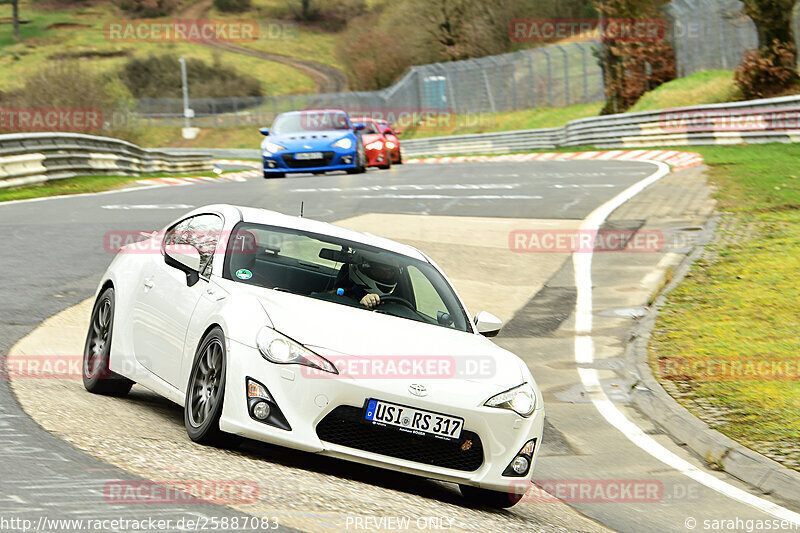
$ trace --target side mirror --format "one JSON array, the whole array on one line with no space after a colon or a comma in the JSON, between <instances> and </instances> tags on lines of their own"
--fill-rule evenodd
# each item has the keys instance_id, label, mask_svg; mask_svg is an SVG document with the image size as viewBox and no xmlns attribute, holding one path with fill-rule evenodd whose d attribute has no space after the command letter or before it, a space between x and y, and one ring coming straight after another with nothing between
<instances>
[{"instance_id":1,"label":"side mirror","mask_svg":"<svg viewBox=\"0 0 800 533\"><path fill-rule=\"evenodd\" d=\"M354 131L362 131L366 129L366 125L364 123L358 122L353 125L354 127Z\"/></svg>"},{"instance_id":2,"label":"side mirror","mask_svg":"<svg viewBox=\"0 0 800 533\"><path fill-rule=\"evenodd\" d=\"M265 127L264 127L259 130L262 135L267 136L269 135L269 128Z\"/></svg>"},{"instance_id":3,"label":"side mirror","mask_svg":"<svg viewBox=\"0 0 800 533\"><path fill-rule=\"evenodd\" d=\"M401 135L402 133L402 131L398 130L394 130L394 135L397 136Z\"/></svg>"},{"instance_id":4,"label":"side mirror","mask_svg":"<svg viewBox=\"0 0 800 533\"><path fill-rule=\"evenodd\" d=\"M499 318L486 311L482 311L475 315L473 320L479 333L487 337L495 337L500 331L503 324Z\"/></svg>"},{"instance_id":5,"label":"side mirror","mask_svg":"<svg viewBox=\"0 0 800 533\"><path fill-rule=\"evenodd\" d=\"M199 279L199 273L201 261L200 253L195 246L185 244L171 244L165 246L164 250L165 254L165 261L168 265L183 271L186 273L187 283L190 286L194 285Z\"/></svg>"}]
</instances>

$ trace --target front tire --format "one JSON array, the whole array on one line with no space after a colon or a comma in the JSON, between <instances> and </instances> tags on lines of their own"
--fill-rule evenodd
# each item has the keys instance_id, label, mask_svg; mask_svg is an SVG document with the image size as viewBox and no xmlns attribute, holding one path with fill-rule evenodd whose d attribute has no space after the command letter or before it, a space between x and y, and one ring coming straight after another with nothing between
<instances>
[{"instance_id":1,"label":"front tire","mask_svg":"<svg viewBox=\"0 0 800 533\"><path fill-rule=\"evenodd\" d=\"M83 384L87 391L91 393L122 396L128 394L134 382L110 371L109 364L113 330L115 303L115 293L113 288L109 287L97 298L92 311L90 325L84 349L82 369Z\"/></svg>"},{"instance_id":2,"label":"front tire","mask_svg":"<svg viewBox=\"0 0 800 533\"><path fill-rule=\"evenodd\" d=\"M385 170L391 169L392 163L392 156L391 151L387 150L384 155L384 160L387 162L383 165L379 166L380 169Z\"/></svg>"},{"instance_id":3,"label":"front tire","mask_svg":"<svg viewBox=\"0 0 800 533\"><path fill-rule=\"evenodd\" d=\"M226 381L226 355L224 334L220 328L216 327L204 338L197 351L186 392L184 416L185 427L191 440L201 444L221 445L236 438L232 435L227 435L219 429L219 420L222 412Z\"/></svg>"},{"instance_id":4,"label":"front tire","mask_svg":"<svg viewBox=\"0 0 800 533\"><path fill-rule=\"evenodd\" d=\"M285 173L264 172L264 179L280 178L284 178L285 177Z\"/></svg>"},{"instance_id":5,"label":"front tire","mask_svg":"<svg viewBox=\"0 0 800 533\"><path fill-rule=\"evenodd\" d=\"M515 492L495 491L461 484L459 487L464 499L474 506L487 507L495 509L506 509L514 506L522 499L523 495Z\"/></svg>"}]
</instances>

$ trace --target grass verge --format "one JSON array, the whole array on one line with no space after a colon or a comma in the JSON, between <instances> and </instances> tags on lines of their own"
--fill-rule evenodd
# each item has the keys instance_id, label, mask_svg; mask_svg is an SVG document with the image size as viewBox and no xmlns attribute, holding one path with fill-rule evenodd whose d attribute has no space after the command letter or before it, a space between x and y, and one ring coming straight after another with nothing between
<instances>
[{"instance_id":1,"label":"grass verge","mask_svg":"<svg viewBox=\"0 0 800 533\"><path fill-rule=\"evenodd\" d=\"M800 284L796 281L800 267L800 173L797 169L800 145L772 145L719 147L691 147L692 151L701 152L710 168L709 179L717 187L718 207L726 216L716 239L680 285L670 293L656 325L650 349L652 369L668 390L688 409L722 433L796 470L800 470L800 332Z\"/></svg>"},{"instance_id":2,"label":"grass verge","mask_svg":"<svg viewBox=\"0 0 800 533\"><path fill-rule=\"evenodd\" d=\"M99 192L117 189L139 180L166 177L179 177L173 174L153 174L139 177L123 176L82 176L16 187L0 189L0 202L64 195ZM217 176L212 173L199 173L191 176Z\"/></svg>"}]
</instances>

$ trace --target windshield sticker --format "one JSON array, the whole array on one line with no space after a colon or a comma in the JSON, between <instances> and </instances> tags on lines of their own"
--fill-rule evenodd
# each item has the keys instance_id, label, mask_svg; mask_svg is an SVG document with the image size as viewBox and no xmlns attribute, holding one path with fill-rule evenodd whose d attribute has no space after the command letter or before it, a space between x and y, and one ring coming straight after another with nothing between
<instances>
[{"instance_id":1,"label":"windshield sticker","mask_svg":"<svg viewBox=\"0 0 800 533\"><path fill-rule=\"evenodd\" d=\"M239 279L246 280L252 278L252 273L250 270L246 269L238 269L235 274Z\"/></svg>"}]
</instances>

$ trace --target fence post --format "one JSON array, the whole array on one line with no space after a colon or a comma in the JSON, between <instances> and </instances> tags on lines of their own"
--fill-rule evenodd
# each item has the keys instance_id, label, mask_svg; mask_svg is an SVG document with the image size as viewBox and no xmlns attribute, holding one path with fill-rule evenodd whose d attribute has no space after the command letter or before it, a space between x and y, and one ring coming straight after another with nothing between
<instances>
[{"instance_id":1,"label":"fence post","mask_svg":"<svg viewBox=\"0 0 800 533\"><path fill-rule=\"evenodd\" d=\"M553 106L552 83L552 68L551 59L550 55L544 47L538 49L545 55L547 64L547 84L548 102L548 106L552 108Z\"/></svg>"},{"instance_id":2,"label":"fence post","mask_svg":"<svg viewBox=\"0 0 800 533\"><path fill-rule=\"evenodd\" d=\"M564 57L564 73L565 95L565 107L569 106L570 98L569 73L569 55L565 49L565 48L558 44L554 46L561 51Z\"/></svg>"},{"instance_id":3,"label":"fence post","mask_svg":"<svg viewBox=\"0 0 800 533\"><path fill-rule=\"evenodd\" d=\"M531 106L534 109L536 105L535 82L535 76L533 62L533 50L525 50L524 53L527 57L530 77L530 84Z\"/></svg>"},{"instance_id":4,"label":"fence post","mask_svg":"<svg viewBox=\"0 0 800 533\"><path fill-rule=\"evenodd\" d=\"M582 54L582 64L583 86L583 104L589 103L588 90L588 75L587 52L585 46L582 44L578 44Z\"/></svg>"}]
</instances>

